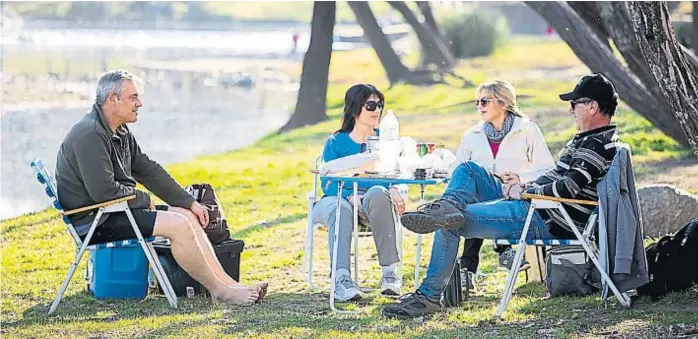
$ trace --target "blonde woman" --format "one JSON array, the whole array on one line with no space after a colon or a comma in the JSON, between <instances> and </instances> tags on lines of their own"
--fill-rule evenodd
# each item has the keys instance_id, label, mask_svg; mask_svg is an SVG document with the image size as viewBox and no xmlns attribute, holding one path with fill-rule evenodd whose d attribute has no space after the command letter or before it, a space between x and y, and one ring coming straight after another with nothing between
<instances>
[{"instance_id":1,"label":"blonde woman","mask_svg":"<svg viewBox=\"0 0 698 339\"><path fill-rule=\"evenodd\" d=\"M502 80L494 80L483 83L476 89L475 104L478 111L481 115L482 121L464 133L462 140L456 152L457 160L452 170L459 164L469 161L474 161L500 178L504 184L515 182L530 182L554 167L554 160L540 129L535 123L521 114L517 104L514 85ZM477 272L480 249L483 243L483 239L465 239L463 255L460 260L462 280L463 284L468 284L470 288L474 288L471 274ZM496 246L495 250L499 253L499 264L506 269L510 268L515 253L510 246ZM522 268L528 265L524 260Z\"/></svg>"}]
</instances>

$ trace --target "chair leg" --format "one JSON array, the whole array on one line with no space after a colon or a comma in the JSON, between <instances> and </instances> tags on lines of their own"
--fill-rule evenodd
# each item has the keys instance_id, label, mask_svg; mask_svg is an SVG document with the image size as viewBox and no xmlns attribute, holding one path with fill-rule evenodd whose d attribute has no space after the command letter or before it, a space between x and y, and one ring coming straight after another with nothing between
<instances>
[{"instance_id":1,"label":"chair leg","mask_svg":"<svg viewBox=\"0 0 698 339\"><path fill-rule=\"evenodd\" d=\"M145 241L129 208L124 210L137 237L139 243L151 266L155 269L156 277L163 285L163 291L167 298L169 303L172 308L177 308L177 298L173 291L167 275L165 274L158 257L150 249L148 245Z\"/></svg>"},{"instance_id":2,"label":"chair leg","mask_svg":"<svg viewBox=\"0 0 698 339\"><path fill-rule=\"evenodd\" d=\"M146 245L151 256L156 263L155 264L151 263L151 268L158 282L162 287L162 289L168 299L169 304L174 308L178 307L177 306L177 297L163 267L162 266L156 251L152 243L147 243Z\"/></svg>"},{"instance_id":3,"label":"chair leg","mask_svg":"<svg viewBox=\"0 0 698 339\"><path fill-rule=\"evenodd\" d=\"M314 226L311 219L309 219L307 228L306 233L305 245L304 256L304 270L303 274L306 281L312 289L316 289L316 286L312 283L313 273L313 248Z\"/></svg>"},{"instance_id":4,"label":"chair leg","mask_svg":"<svg viewBox=\"0 0 698 339\"><path fill-rule=\"evenodd\" d=\"M48 315L52 315L56 310L68 286L71 279L74 274L87 247L92 237L97 226L98 222L103 214L104 208L100 208L97 213L95 218L86 237L77 253L69 271L60 288L48 312Z\"/></svg>"},{"instance_id":5,"label":"chair leg","mask_svg":"<svg viewBox=\"0 0 698 339\"><path fill-rule=\"evenodd\" d=\"M507 284L505 288L504 294L501 301L496 314L496 318L500 319L507 307L513 293L514 288L518 273L518 269L522 261L526 245L525 241L520 243L518 248L511 268L508 273Z\"/></svg>"},{"instance_id":6,"label":"chair leg","mask_svg":"<svg viewBox=\"0 0 698 339\"><path fill-rule=\"evenodd\" d=\"M513 262L508 274L507 283L505 290L496 313L496 318L500 319L507 307L514 289L516 280L526 247L526 240L533 214L535 211L535 205L531 204L522 232L519 242L519 245Z\"/></svg>"},{"instance_id":7,"label":"chair leg","mask_svg":"<svg viewBox=\"0 0 698 339\"><path fill-rule=\"evenodd\" d=\"M617 288L608 274L600 263L596 255L582 235L576 227L571 227L572 230L576 237L581 243L585 251L596 267L599 271L602 277L602 279L611 289L616 297L623 306L627 307L631 307L631 302L629 296L625 293L621 293ZM562 213L566 220L569 225L574 225L574 224L564 208L560 207L559 209Z\"/></svg>"},{"instance_id":8,"label":"chair leg","mask_svg":"<svg viewBox=\"0 0 698 339\"><path fill-rule=\"evenodd\" d=\"M357 288L359 288L359 274L358 263L359 259L358 255L359 251L359 240L358 233L359 235L358 218L358 190L358 183L354 181L353 186L353 191L355 195L353 201L353 224L354 246L354 280L357 285Z\"/></svg>"}]
</instances>

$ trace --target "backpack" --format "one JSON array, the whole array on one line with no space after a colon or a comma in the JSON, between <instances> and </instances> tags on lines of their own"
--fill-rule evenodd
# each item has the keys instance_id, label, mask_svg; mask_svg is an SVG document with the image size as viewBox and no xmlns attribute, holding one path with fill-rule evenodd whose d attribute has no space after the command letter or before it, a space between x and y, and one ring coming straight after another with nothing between
<instances>
[{"instance_id":1,"label":"backpack","mask_svg":"<svg viewBox=\"0 0 698 339\"><path fill-rule=\"evenodd\" d=\"M203 228L212 245L217 245L231 238L229 229L222 206L221 206L214 190L210 184L205 183L191 185L184 188L191 195L203 206L207 209L209 217L209 223Z\"/></svg>"},{"instance_id":2,"label":"backpack","mask_svg":"<svg viewBox=\"0 0 698 339\"><path fill-rule=\"evenodd\" d=\"M694 283L698 283L698 218L695 218L673 235L664 236L657 242L646 246L646 253L648 266L649 282L636 290L639 295L649 296L654 300L658 300L669 292L686 290L691 287Z\"/></svg>"},{"instance_id":3,"label":"backpack","mask_svg":"<svg viewBox=\"0 0 698 339\"><path fill-rule=\"evenodd\" d=\"M578 245L571 245L569 246L557 246L548 251L546 257L546 274L545 285L551 297L571 295L584 296L596 293L601 289L601 277L598 270L588 256L582 246Z\"/></svg>"}]
</instances>

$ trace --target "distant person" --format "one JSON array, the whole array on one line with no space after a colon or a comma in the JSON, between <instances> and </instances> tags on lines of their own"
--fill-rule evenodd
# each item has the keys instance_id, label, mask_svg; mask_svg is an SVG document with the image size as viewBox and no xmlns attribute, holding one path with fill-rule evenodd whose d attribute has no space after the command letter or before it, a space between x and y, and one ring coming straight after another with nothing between
<instances>
[{"instance_id":1,"label":"distant person","mask_svg":"<svg viewBox=\"0 0 698 339\"><path fill-rule=\"evenodd\" d=\"M530 182L554 167L554 161L540 128L532 121L520 113L516 98L514 86L506 81L495 80L482 83L475 91L475 105L483 120L465 132L456 153L457 162L453 166L470 161L475 162L500 178L503 184ZM479 253L483 243L482 239L465 239L463 253L460 259L462 284L467 284L470 289L474 288L472 274L477 272L480 258ZM510 245L495 246L495 250L499 255L499 264L507 270L511 268L515 253ZM524 260L522 269L529 265Z\"/></svg>"},{"instance_id":2,"label":"distant person","mask_svg":"<svg viewBox=\"0 0 698 339\"><path fill-rule=\"evenodd\" d=\"M299 32L295 32L292 37L292 47L291 54L296 54L297 52L298 42L300 38L300 34Z\"/></svg>"},{"instance_id":3,"label":"distant person","mask_svg":"<svg viewBox=\"0 0 698 339\"><path fill-rule=\"evenodd\" d=\"M359 183L358 188L358 214L362 224L369 223L377 250L379 263L382 268L381 293L387 295L400 296L402 280L395 272L400 260L397 248L395 222L393 215L393 207L399 215L405 210L404 198L398 188L379 185L372 186ZM375 129L382 115L384 104L384 95L372 85L360 84L350 87L345 95L344 110L340 129L332 134L326 141L322 155L325 162L361 153L362 145L366 143L368 137L377 135ZM330 259L334 240L337 204L339 199L341 211L338 236L336 274L336 300L344 301L361 299L362 295L350 274L350 255L353 225L353 189L345 186L338 197L338 183L323 180L321 185L324 196L312 207L311 216L313 224L319 223L329 227Z\"/></svg>"},{"instance_id":4,"label":"distant person","mask_svg":"<svg viewBox=\"0 0 698 339\"><path fill-rule=\"evenodd\" d=\"M135 194L136 198L127 202L143 237L160 236L170 239L175 260L187 273L209 290L215 299L235 304L250 304L262 299L266 295L267 283L261 283L250 287L240 284L224 272L203 229L208 223L208 212L170 176L163 167L143 153L126 124L136 122L138 117L138 110L142 105L139 95L140 79L124 70L112 70L103 74L98 81L95 102L91 110L74 125L65 137L58 152L56 168L57 193L61 205L68 210L112 200ZM137 238L125 212L104 214L89 243L92 244ZM95 217L96 211L92 210L69 216L80 238L84 240ZM170 205L156 208L149 194L135 187L138 182Z\"/></svg>"}]
</instances>

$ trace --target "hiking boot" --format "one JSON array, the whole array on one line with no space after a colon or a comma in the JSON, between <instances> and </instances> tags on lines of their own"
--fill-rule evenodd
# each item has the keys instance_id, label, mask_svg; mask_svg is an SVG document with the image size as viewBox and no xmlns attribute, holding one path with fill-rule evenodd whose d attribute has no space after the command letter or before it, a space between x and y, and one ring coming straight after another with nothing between
<instances>
[{"instance_id":1,"label":"hiking boot","mask_svg":"<svg viewBox=\"0 0 698 339\"><path fill-rule=\"evenodd\" d=\"M457 229L464 226L465 220L463 213L452 203L442 198L431 203L424 204L418 207L417 211L404 213L401 218L401 222L404 227L411 231L419 234L423 234L435 232L438 228Z\"/></svg>"},{"instance_id":2,"label":"hiking boot","mask_svg":"<svg viewBox=\"0 0 698 339\"><path fill-rule=\"evenodd\" d=\"M340 302L351 301L357 301L362 299L362 295L357 286L355 282L348 275L342 275L336 278L335 295L335 300Z\"/></svg>"},{"instance_id":3,"label":"hiking boot","mask_svg":"<svg viewBox=\"0 0 698 339\"><path fill-rule=\"evenodd\" d=\"M499 255L499 265L507 270L511 270L511 265L512 267L515 257L516 253L511 246ZM530 267L530 263L523 257L519 270L520 271L526 270Z\"/></svg>"},{"instance_id":4,"label":"hiking boot","mask_svg":"<svg viewBox=\"0 0 698 339\"><path fill-rule=\"evenodd\" d=\"M401 291L402 281L394 272L389 272L384 274L381 280L381 294L388 296L399 296Z\"/></svg>"},{"instance_id":5,"label":"hiking boot","mask_svg":"<svg viewBox=\"0 0 698 339\"><path fill-rule=\"evenodd\" d=\"M474 282L474 273L469 271L467 268L460 268L461 282L461 286L462 290L467 291L471 291L475 289Z\"/></svg>"},{"instance_id":6,"label":"hiking boot","mask_svg":"<svg viewBox=\"0 0 698 339\"><path fill-rule=\"evenodd\" d=\"M408 294L400 298L398 302L385 306L382 311L382 315L388 318L407 319L412 319L421 317L430 314L442 311L443 310L443 306L440 301L433 301L429 299L418 290L416 292Z\"/></svg>"}]
</instances>

